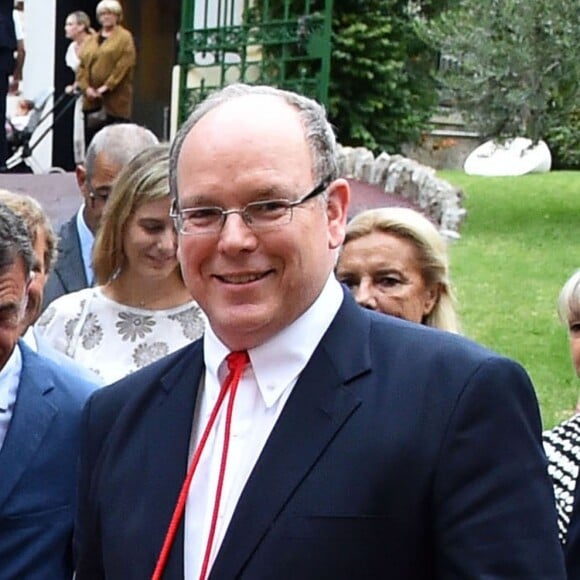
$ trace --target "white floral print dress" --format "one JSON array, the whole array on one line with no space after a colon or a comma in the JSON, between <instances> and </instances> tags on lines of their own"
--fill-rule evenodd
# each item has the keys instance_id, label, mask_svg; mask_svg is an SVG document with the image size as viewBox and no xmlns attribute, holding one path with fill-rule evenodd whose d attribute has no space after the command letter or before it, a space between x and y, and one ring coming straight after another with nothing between
<instances>
[{"instance_id":1,"label":"white floral print dress","mask_svg":"<svg viewBox=\"0 0 580 580\"><path fill-rule=\"evenodd\" d=\"M100 287L83 290L62 296L51 303L36 324L37 333L57 349L102 377L106 385L110 384L180 348L203 335L205 317L196 302L192 301L184 305L165 310L151 310L126 306L118 303L105 296Z\"/></svg>"}]
</instances>

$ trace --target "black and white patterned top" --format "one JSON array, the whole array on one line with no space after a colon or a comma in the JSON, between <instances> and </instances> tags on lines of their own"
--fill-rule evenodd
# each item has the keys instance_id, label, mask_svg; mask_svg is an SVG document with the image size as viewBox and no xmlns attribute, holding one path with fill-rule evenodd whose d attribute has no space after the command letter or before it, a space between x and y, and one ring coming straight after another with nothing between
<instances>
[{"instance_id":1,"label":"black and white patterned top","mask_svg":"<svg viewBox=\"0 0 580 580\"><path fill-rule=\"evenodd\" d=\"M566 544L566 537L574 505L574 497L580 470L580 414L575 416L550 430L544 432L543 437L544 448L549 461L548 470L553 482L558 516L559 537L562 544Z\"/></svg>"},{"instance_id":2,"label":"black and white patterned top","mask_svg":"<svg viewBox=\"0 0 580 580\"><path fill-rule=\"evenodd\" d=\"M117 303L109 298L97 286L62 296L51 303L36 324L37 333L57 349L102 377L105 384L109 384L151 363L197 339L203 334L205 317L195 301L174 308L163 310L153 310L131 307Z\"/></svg>"}]
</instances>

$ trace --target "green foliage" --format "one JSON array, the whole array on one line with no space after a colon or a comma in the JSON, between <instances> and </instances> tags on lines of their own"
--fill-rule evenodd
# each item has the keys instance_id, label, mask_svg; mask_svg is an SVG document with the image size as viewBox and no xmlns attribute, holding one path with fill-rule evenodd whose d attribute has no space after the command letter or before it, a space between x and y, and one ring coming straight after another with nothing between
<instances>
[{"instance_id":1,"label":"green foliage","mask_svg":"<svg viewBox=\"0 0 580 580\"><path fill-rule=\"evenodd\" d=\"M336 128L340 142L353 146L364 146L378 153L382 150L399 152L401 144L417 139L426 127L438 101L436 87L431 75L435 55L417 35L414 29L413 3L406 0L334 0L332 16L332 42L329 107L329 118ZM254 23L274 18L284 20L305 12L307 4L309 14L324 13L326 0L256 0L245 18L249 22ZM312 78L317 72L303 63L297 64L287 63L286 72L289 77L308 76ZM265 47L265 57L277 63L281 56L271 47ZM424 0L421 4L429 13L437 10L435 0ZM457 0L442 0L442 6ZM294 67L300 67L300 71L290 70Z\"/></svg>"},{"instance_id":2,"label":"green foliage","mask_svg":"<svg viewBox=\"0 0 580 580\"><path fill-rule=\"evenodd\" d=\"M555 172L517 177L496 178L468 176L458 171L443 171L439 175L465 190L468 216L461 233L463 237L451 246L451 262L452 276L458 295L463 325L466 335L522 363L533 379L541 406L545 426L550 427L564 419L575 406L580 384L573 371L568 349L566 329L561 326L556 315L556 301L562 285L579 266L578 253L575 249L580 211L580 172Z\"/></svg>"},{"instance_id":3,"label":"green foliage","mask_svg":"<svg viewBox=\"0 0 580 580\"><path fill-rule=\"evenodd\" d=\"M424 20L417 25L418 34L439 51L456 59L457 66L452 67L439 76L443 86L452 93L457 105L484 136L499 137L527 136L535 142L546 135L554 117L564 116L578 100L580 85L580 12L577 2L565 2L557 0L458 0L458 6L429 21Z\"/></svg>"},{"instance_id":4,"label":"green foliage","mask_svg":"<svg viewBox=\"0 0 580 580\"><path fill-rule=\"evenodd\" d=\"M580 109L576 109L562 119L553 123L546 136L546 140L551 150L553 159L553 167L559 168L576 169L580 169Z\"/></svg>"},{"instance_id":5,"label":"green foliage","mask_svg":"<svg viewBox=\"0 0 580 580\"><path fill-rule=\"evenodd\" d=\"M333 15L333 46L332 50L329 115L336 128L340 142L353 146L364 146L376 152L383 150L397 152L402 143L417 139L427 124L437 102L435 86L430 76L434 56L415 34L407 1L395 0L335 1Z\"/></svg>"}]
</instances>

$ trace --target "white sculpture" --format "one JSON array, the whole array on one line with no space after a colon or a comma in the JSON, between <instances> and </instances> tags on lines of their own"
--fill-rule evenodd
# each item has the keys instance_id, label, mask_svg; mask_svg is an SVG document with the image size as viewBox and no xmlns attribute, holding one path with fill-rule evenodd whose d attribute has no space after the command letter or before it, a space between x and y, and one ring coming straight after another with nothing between
<instances>
[{"instance_id":1,"label":"white sculpture","mask_svg":"<svg viewBox=\"0 0 580 580\"><path fill-rule=\"evenodd\" d=\"M464 171L469 175L492 176L516 176L531 173L539 173L548 172L551 167L551 153L545 142L540 140L535 146L530 139L518 137L499 144L492 140L486 142L479 146L469 155L464 164Z\"/></svg>"}]
</instances>

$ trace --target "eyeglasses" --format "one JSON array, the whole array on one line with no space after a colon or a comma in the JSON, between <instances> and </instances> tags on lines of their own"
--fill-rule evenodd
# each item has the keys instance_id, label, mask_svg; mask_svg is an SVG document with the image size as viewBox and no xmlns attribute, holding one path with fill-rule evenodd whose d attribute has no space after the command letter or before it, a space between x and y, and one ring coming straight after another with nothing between
<instances>
[{"instance_id":1,"label":"eyeglasses","mask_svg":"<svg viewBox=\"0 0 580 580\"><path fill-rule=\"evenodd\" d=\"M228 215L239 214L249 229L263 231L289 224L292 220L294 208L303 204L324 192L332 181L330 175L317 185L313 190L294 202L287 199L275 199L252 202L240 209L232 209L226 210L220 207L197 207L182 209L177 208L177 200L173 200L170 216L174 219L177 231L185 235L209 235L219 233L223 227Z\"/></svg>"},{"instance_id":2,"label":"eyeglasses","mask_svg":"<svg viewBox=\"0 0 580 580\"><path fill-rule=\"evenodd\" d=\"M88 182L87 185L89 192L89 198L91 199L93 204L97 201L105 205L112 191L112 187L108 186L104 186L99 188L95 190Z\"/></svg>"}]
</instances>

